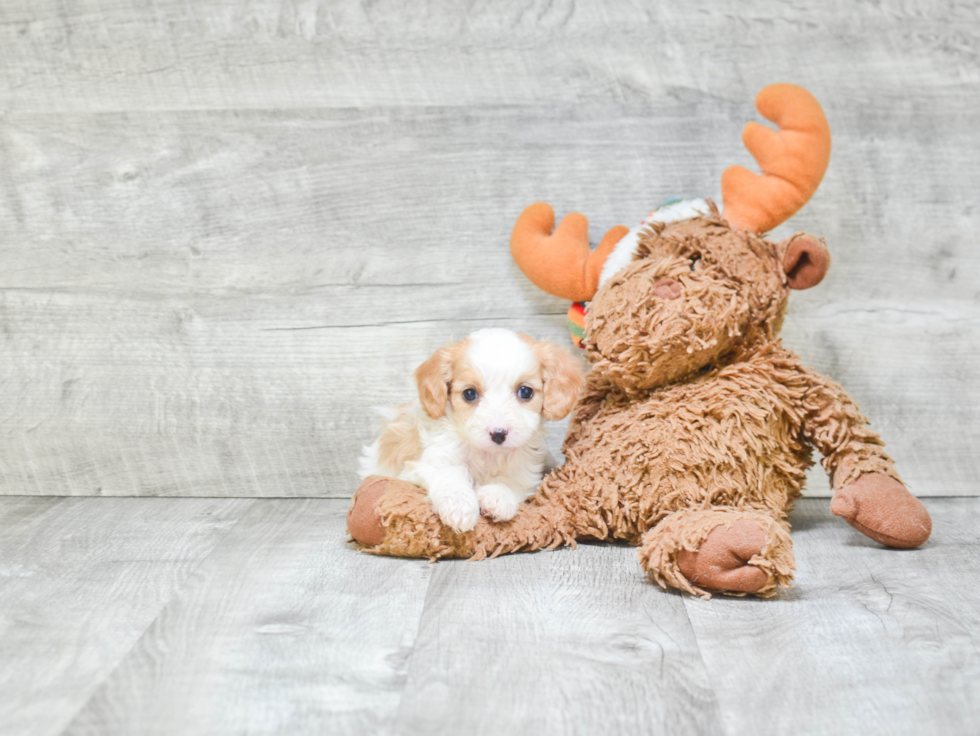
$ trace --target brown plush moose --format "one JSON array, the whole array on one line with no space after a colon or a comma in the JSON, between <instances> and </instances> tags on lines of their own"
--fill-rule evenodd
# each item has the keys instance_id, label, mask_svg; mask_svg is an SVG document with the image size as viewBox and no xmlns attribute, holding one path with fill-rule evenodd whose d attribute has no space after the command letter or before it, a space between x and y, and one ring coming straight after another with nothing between
<instances>
[{"instance_id":1,"label":"brown plush moose","mask_svg":"<svg viewBox=\"0 0 980 736\"><path fill-rule=\"evenodd\" d=\"M902 484L880 440L840 386L804 366L778 339L790 291L817 285L831 262L822 240L800 233L776 244L760 236L798 211L815 191L829 162L831 132L819 104L807 91L792 85L771 85L758 94L756 107L779 131L749 122L742 138L763 171L762 176L731 166L722 177L723 217L711 202L681 203L655 212L638 228L613 227L594 251L589 249L587 219L572 213L555 229L552 208L540 202L525 209L514 227L511 246L515 261L532 281L551 294L589 303L583 347L592 367L573 413L564 446L565 463L545 477L540 488L511 521L496 523L482 518L474 530L459 534L441 524L423 491L402 481L369 477L356 492L347 524L352 537L369 552L402 556L479 558L572 544L578 539L622 539L639 546L640 563L658 583L708 597L711 592L768 596L789 583L794 565L787 513L802 489L813 446L821 453L835 493L830 509L869 537L891 547L916 547L930 537L931 521L926 509Z\"/></svg>"}]
</instances>

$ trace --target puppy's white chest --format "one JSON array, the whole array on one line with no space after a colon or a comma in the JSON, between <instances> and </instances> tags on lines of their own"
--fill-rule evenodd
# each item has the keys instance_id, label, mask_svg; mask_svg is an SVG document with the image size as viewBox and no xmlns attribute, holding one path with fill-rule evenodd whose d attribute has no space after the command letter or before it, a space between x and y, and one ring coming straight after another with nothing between
<instances>
[{"instance_id":1,"label":"puppy's white chest","mask_svg":"<svg viewBox=\"0 0 980 736\"><path fill-rule=\"evenodd\" d=\"M506 471L507 461L513 453L499 454L489 454L469 448L464 448L465 461L475 485L479 486Z\"/></svg>"}]
</instances>

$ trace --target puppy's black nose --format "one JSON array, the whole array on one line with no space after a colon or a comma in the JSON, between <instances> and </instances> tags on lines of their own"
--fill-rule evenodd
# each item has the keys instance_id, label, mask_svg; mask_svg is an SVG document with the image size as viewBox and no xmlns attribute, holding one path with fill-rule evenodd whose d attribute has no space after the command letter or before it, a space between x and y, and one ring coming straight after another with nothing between
<instances>
[{"instance_id":1,"label":"puppy's black nose","mask_svg":"<svg viewBox=\"0 0 980 736\"><path fill-rule=\"evenodd\" d=\"M504 443L505 440L508 433L506 429L495 429L490 432L490 434L493 442L499 445Z\"/></svg>"}]
</instances>

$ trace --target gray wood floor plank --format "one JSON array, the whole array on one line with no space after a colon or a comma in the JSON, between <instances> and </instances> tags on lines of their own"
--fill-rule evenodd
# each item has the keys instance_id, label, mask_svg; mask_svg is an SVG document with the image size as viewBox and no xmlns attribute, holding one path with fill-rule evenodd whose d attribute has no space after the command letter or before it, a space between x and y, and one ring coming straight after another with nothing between
<instances>
[{"instance_id":1,"label":"gray wood floor plank","mask_svg":"<svg viewBox=\"0 0 980 736\"><path fill-rule=\"evenodd\" d=\"M414 643L431 568L425 561L385 559L359 554L344 543L346 501L272 500L260 501L201 566L64 733L68 734L381 733L394 719L404 684L407 660Z\"/></svg>"},{"instance_id":2,"label":"gray wood floor plank","mask_svg":"<svg viewBox=\"0 0 980 736\"><path fill-rule=\"evenodd\" d=\"M795 588L773 601L717 599L684 600L720 707L726 733L891 734L975 734L980 727L980 626L980 508L973 499L936 499L926 502L935 522L932 539L921 551L886 550L830 516L823 501L803 500L794 514L794 537L798 572Z\"/></svg>"},{"instance_id":3,"label":"gray wood floor plank","mask_svg":"<svg viewBox=\"0 0 980 736\"><path fill-rule=\"evenodd\" d=\"M72 499L0 498L0 730L5 736L59 734L101 682L110 673L184 581L251 504L250 500L191 499L181 503L152 499Z\"/></svg>"},{"instance_id":4,"label":"gray wood floor plank","mask_svg":"<svg viewBox=\"0 0 980 736\"><path fill-rule=\"evenodd\" d=\"M5 497L0 502L0 529L4 530L3 535L4 545L8 550L13 549L14 545L21 544L26 540L32 539L45 524L47 515L54 513L62 504L63 499L55 497Z\"/></svg>"},{"instance_id":5,"label":"gray wood floor plank","mask_svg":"<svg viewBox=\"0 0 980 736\"><path fill-rule=\"evenodd\" d=\"M880 548L830 515L825 500L803 499L793 516L798 568L796 587L772 600L714 598L706 602L662 591L642 577L632 548L602 545L474 563L409 561L360 555L343 542L343 500L54 499L0 499L0 729L6 734L113 733L596 733L611 730L680 733L973 734L980 725L976 691L980 684L980 534L980 499L930 499L935 536L923 550L902 552Z\"/></svg>"},{"instance_id":6,"label":"gray wood floor plank","mask_svg":"<svg viewBox=\"0 0 980 736\"><path fill-rule=\"evenodd\" d=\"M414 734L669 733L710 733L719 731L718 709L679 595L660 594L643 577L633 548L583 545L579 549L503 557L487 562L450 561L436 564L417 641L409 663L409 674L396 732Z\"/></svg>"}]
</instances>

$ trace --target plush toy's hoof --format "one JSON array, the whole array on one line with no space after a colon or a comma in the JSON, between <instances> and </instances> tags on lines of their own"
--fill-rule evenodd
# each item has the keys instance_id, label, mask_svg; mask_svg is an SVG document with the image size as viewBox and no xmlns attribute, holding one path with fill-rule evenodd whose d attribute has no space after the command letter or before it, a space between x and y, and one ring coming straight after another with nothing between
<instances>
[{"instance_id":1,"label":"plush toy's hoof","mask_svg":"<svg viewBox=\"0 0 980 736\"><path fill-rule=\"evenodd\" d=\"M763 552L768 536L758 525L742 518L727 528L723 525L716 526L704 540L697 551L680 550L677 560L679 570L691 583L705 589L718 592L756 593L766 586L769 576L764 570L748 564L749 560Z\"/></svg>"},{"instance_id":2,"label":"plush toy's hoof","mask_svg":"<svg viewBox=\"0 0 980 736\"><path fill-rule=\"evenodd\" d=\"M855 528L867 536L884 545L900 548L913 548L921 545L930 537L932 527L930 515L921 502L908 491L899 481L881 474L867 474L837 491L831 503L831 512L845 519Z\"/></svg>"},{"instance_id":3,"label":"plush toy's hoof","mask_svg":"<svg viewBox=\"0 0 980 736\"><path fill-rule=\"evenodd\" d=\"M385 529L376 510L377 504L384 494L390 479L377 476L369 476L362 483L355 492L350 509L347 516L347 524L348 532L355 541L362 545L370 547L377 546L384 541Z\"/></svg>"}]
</instances>

